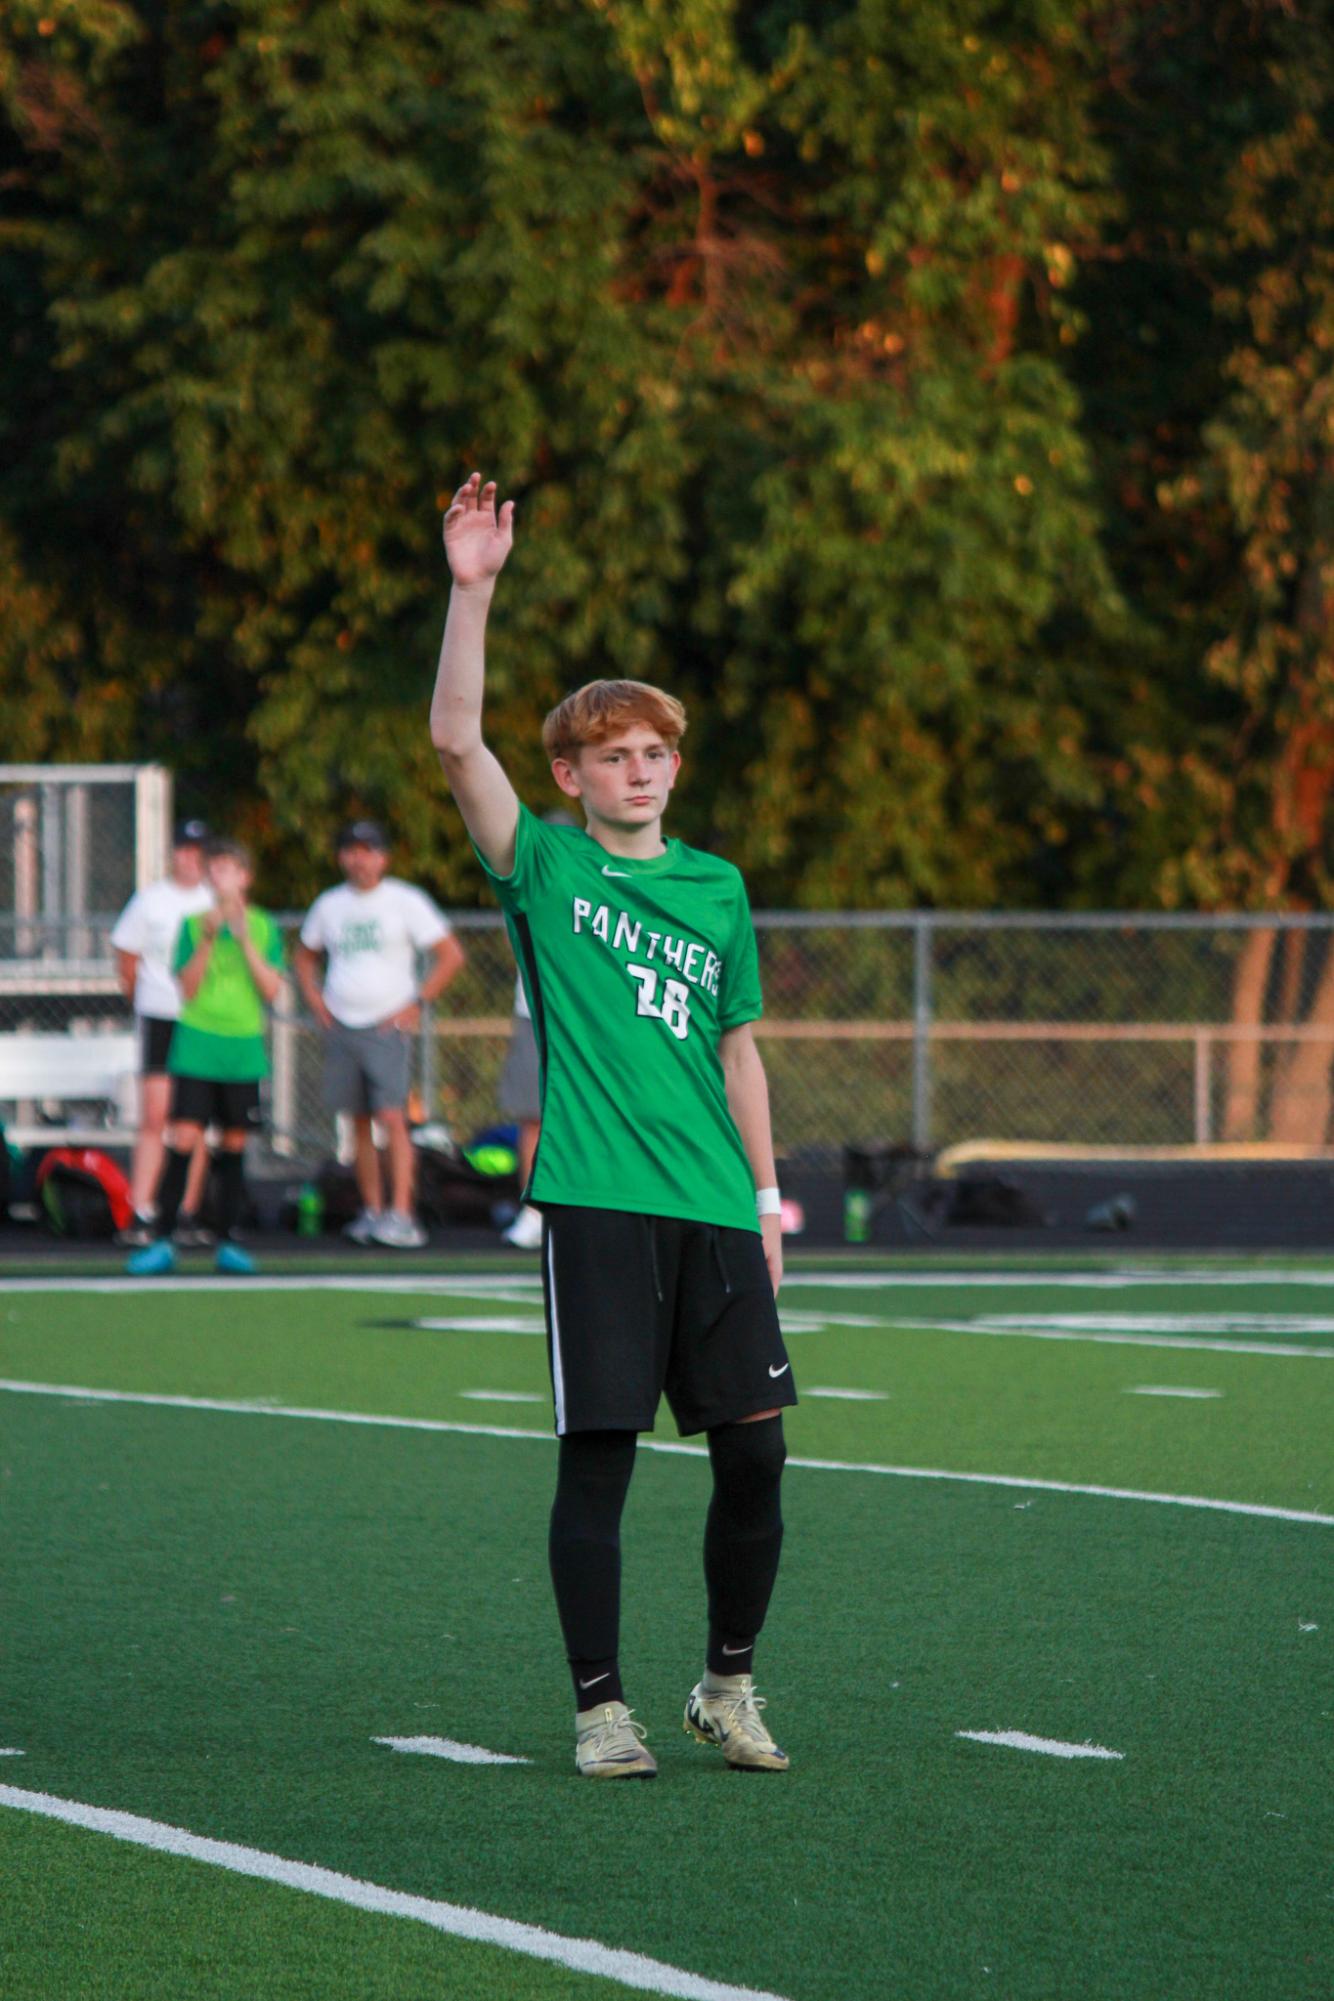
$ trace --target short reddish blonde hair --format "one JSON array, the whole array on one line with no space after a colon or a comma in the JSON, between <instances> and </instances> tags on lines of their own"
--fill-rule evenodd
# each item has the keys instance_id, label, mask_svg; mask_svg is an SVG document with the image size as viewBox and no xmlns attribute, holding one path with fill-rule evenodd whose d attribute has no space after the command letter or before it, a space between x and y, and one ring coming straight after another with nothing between
<instances>
[{"instance_id":1,"label":"short reddish blonde hair","mask_svg":"<svg viewBox=\"0 0 1334 2001\"><path fill-rule=\"evenodd\" d=\"M541 738L548 760L572 759L584 746L601 743L637 723L653 730L674 751L687 728L686 710L678 700L651 685L633 680L602 680L592 681L568 696L546 716Z\"/></svg>"}]
</instances>

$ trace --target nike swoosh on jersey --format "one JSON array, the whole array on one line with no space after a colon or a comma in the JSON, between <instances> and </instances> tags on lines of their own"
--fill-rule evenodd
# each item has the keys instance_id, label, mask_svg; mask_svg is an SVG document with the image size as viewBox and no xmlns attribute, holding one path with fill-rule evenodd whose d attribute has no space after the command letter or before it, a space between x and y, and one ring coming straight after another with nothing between
<instances>
[{"instance_id":1,"label":"nike swoosh on jersey","mask_svg":"<svg viewBox=\"0 0 1334 2001\"><path fill-rule=\"evenodd\" d=\"M777 1368L770 1366L768 1372L771 1378L778 1378L790 1368L790 1362L785 1362L781 1367Z\"/></svg>"},{"instance_id":2,"label":"nike swoosh on jersey","mask_svg":"<svg viewBox=\"0 0 1334 2001\"><path fill-rule=\"evenodd\" d=\"M618 871L612 869L604 865L601 871L605 877L618 877L626 879L630 879L630 872Z\"/></svg>"}]
</instances>

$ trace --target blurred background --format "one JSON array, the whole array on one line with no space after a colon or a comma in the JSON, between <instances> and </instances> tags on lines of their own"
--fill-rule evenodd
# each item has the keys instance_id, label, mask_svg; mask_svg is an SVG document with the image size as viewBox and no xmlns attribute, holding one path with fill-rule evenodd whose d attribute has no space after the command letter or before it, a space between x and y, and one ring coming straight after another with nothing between
<instances>
[{"instance_id":1,"label":"blurred background","mask_svg":"<svg viewBox=\"0 0 1334 2001\"><path fill-rule=\"evenodd\" d=\"M492 617L490 732L530 804L552 803L537 732L544 710L585 678L617 672L664 681L691 712L673 831L740 864L761 919L780 1141L831 1157L860 1129L929 1151L983 1134L1040 1144L1326 1147L1334 1039L1329 840L1334 762L1334 18L1327 0L1012 0L234 0L8 0L0 26L0 757L10 760L0 877L8 1027L68 1025L76 984L33 993L33 916L84 928L41 945L59 963L96 961L110 879L52 893L21 888L36 769L94 764L165 770L176 802L255 845L259 901L294 913L334 878L333 830L364 811L393 829L396 867L477 928L439 1074L466 1126L504 1052L509 961L426 737L425 711L446 596L438 517L456 483L476 466L517 501L517 542Z\"/></svg>"}]
</instances>

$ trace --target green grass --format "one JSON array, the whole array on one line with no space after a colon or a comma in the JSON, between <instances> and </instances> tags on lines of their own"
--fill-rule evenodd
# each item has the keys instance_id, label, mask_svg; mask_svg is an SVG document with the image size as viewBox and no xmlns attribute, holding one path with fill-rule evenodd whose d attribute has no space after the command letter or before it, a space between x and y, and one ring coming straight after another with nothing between
<instances>
[{"instance_id":1,"label":"green grass","mask_svg":"<svg viewBox=\"0 0 1334 2001\"><path fill-rule=\"evenodd\" d=\"M1326 2000L1334 1985L1328 1770L1332 1528L1127 1501L794 1468L787 1482L788 1547L759 1675L794 1770L783 1780L739 1778L679 1731L702 1640L699 1545L708 1469L696 1459L644 1454L627 1510L624 1670L662 1768L655 1786L592 1788L573 1776L568 1695L543 1555L553 1456L543 1406L472 1404L460 1389L544 1389L543 1342L520 1335L429 1332L383 1322L523 1309L478 1297L238 1293L10 1293L0 1307L0 1374L12 1378L532 1427L533 1442L18 1395L0 1396L5 1695L0 1782L122 1810L807 2001L995 1995L1007 2001ZM884 1389L884 1404L804 1403L788 1424L794 1454L1053 1478L1334 1512L1328 1453L1334 1361L1064 1344L941 1331L930 1323L1001 1312L1317 1312L1324 1292L1259 1281L1242 1289L901 1288L890 1294L793 1286L791 1309L913 1323L793 1334L798 1382ZM7 1997L85 1995L612 1997L616 1985L11 1813L0 1811L0 1989ZM956 1731L998 1727L1115 1747L1123 1763L1067 1763L959 1740ZM372 1737L446 1734L531 1758L529 1767L475 1768L389 1753ZM1157 1401L1124 1394L1137 1383L1222 1387L1218 1402Z\"/></svg>"}]
</instances>

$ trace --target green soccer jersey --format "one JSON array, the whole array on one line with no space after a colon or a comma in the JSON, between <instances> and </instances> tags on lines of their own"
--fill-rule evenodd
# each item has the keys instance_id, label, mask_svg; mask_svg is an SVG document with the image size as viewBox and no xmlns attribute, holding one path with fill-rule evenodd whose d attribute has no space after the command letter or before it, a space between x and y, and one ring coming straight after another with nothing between
<instances>
[{"instance_id":1,"label":"green soccer jersey","mask_svg":"<svg viewBox=\"0 0 1334 2001\"><path fill-rule=\"evenodd\" d=\"M265 1009L238 941L224 928L215 940L205 973L194 999L184 1002L173 1033L168 1063L170 1073L222 1082L257 1082L269 1073L264 1039ZM281 933L272 916L260 909L246 908L248 934L260 956L280 971L285 963ZM178 973L188 964L203 936L201 916L185 918L177 935L172 969Z\"/></svg>"},{"instance_id":2,"label":"green soccer jersey","mask_svg":"<svg viewBox=\"0 0 1334 2001\"><path fill-rule=\"evenodd\" d=\"M479 857L497 889L529 1001L541 1064L543 1125L529 1193L532 1200L666 1216L757 1230L753 1175L727 1102L719 1045L721 1033L761 1016L762 1006L755 939L742 877L732 864L671 839L663 856L641 861L611 855L583 830L546 825L521 806L513 871L501 878Z\"/></svg>"}]
</instances>

